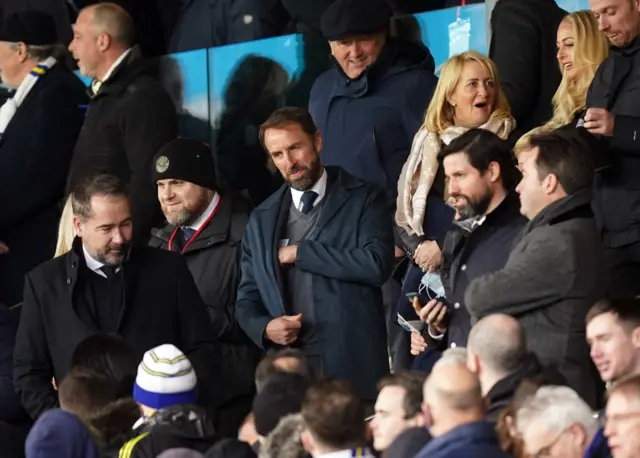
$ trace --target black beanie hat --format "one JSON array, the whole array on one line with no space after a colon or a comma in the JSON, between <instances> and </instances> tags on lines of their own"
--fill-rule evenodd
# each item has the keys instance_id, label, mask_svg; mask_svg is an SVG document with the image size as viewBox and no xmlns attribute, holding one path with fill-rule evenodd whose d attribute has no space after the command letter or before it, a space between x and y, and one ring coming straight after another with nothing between
<instances>
[{"instance_id":1,"label":"black beanie hat","mask_svg":"<svg viewBox=\"0 0 640 458\"><path fill-rule=\"evenodd\" d=\"M57 41L57 35L55 23L52 17L44 12L27 10L9 15L4 21L0 28L0 41L16 43L22 42L28 45L39 46L54 45Z\"/></svg>"},{"instance_id":2,"label":"black beanie hat","mask_svg":"<svg viewBox=\"0 0 640 458\"><path fill-rule=\"evenodd\" d=\"M282 372L280 373L275 373L269 376L263 388L256 396L253 403L254 424L257 432L260 436L265 437L276 428L280 420L287 415L300 412L302 403L308 384L306 378L299 374Z\"/></svg>"},{"instance_id":3,"label":"black beanie hat","mask_svg":"<svg viewBox=\"0 0 640 458\"><path fill-rule=\"evenodd\" d=\"M329 6L323 15L321 21L321 30L324 38L330 41L337 41L349 36L376 33L386 29L389 25L391 15L391 11L386 3L382 0L337 0Z\"/></svg>"},{"instance_id":4,"label":"black beanie hat","mask_svg":"<svg viewBox=\"0 0 640 458\"><path fill-rule=\"evenodd\" d=\"M216 170L211 149L208 145L197 140L182 138L178 138L164 145L152 160L152 179L154 183L163 179L174 179L189 182L211 190L217 190Z\"/></svg>"}]
</instances>

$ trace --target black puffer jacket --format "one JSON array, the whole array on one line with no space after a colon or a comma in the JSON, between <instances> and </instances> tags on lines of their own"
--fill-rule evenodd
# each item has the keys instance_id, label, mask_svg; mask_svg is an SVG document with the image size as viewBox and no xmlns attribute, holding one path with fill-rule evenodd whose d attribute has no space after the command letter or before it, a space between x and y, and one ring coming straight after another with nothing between
<instances>
[{"instance_id":1,"label":"black puffer jacket","mask_svg":"<svg viewBox=\"0 0 640 458\"><path fill-rule=\"evenodd\" d=\"M218 440L211 422L204 411L200 407L189 405L180 405L159 410L144 423L134 431L134 437L125 443L120 449L117 455L109 455L121 458L155 458L164 451L175 448L185 448L204 453Z\"/></svg>"}]
</instances>

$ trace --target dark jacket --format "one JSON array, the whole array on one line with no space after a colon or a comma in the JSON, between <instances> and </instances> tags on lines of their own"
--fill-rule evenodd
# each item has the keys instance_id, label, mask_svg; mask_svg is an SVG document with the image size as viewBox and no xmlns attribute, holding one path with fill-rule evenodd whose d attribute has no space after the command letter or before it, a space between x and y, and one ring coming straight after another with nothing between
<instances>
[{"instance_id":1,"label":"dark jacket","mask_svg":"<svg viewBox=\"0 0 640 458\"><path fill-rule=\"evenodd\" d=\"M361 180L380 185L389 191L391 197L396 196L398 178L410 151L414 135L420 127L437 81L434 75L435 62L428 49L422 45L390 39L375 63L356 80L349 79L337 63L317 79L310 94L309 110L323 138L322 162L326 165L338 166Z\"/></svg>"},{"instance_id":2,"label":"dark jacket","mask_svg":"<svg viewBox=\"0 0 640 458\"><path fill-rule=\"evenodd\" d=\"M489 56L496 64L503 89L511 107L511 111L516 120L519 135L547 122L552 116L552 98L561 82L561 75L556 57L557 52L556 43L557 28L567 12L558 7L554 0L499 0L495 5L491 17L491 38Z\"/></svg>"},{"instance_id":3,"label":"dark jacket","mask_svg":"<svg viewBox=\"0 0 640 458\"><path fill-rule=\"evenodd\" d=\"M177 136L177 117L176 110L168 94L160 84L148 74L150 70L147 61L140 59L138 49L134 48L122 64L91 100L86 119L75 148L68 181L68 192L72 191L81 180L98 172L114 174L130 184L135 240L147 242L151 228L160 224L163 220L156 194L156 189L150 178L152 158L164 144Z\"/></svg>"},{"instance_id":4,"label":"dark jacket","mask_svg":"<svg viewBox=\"0 0 640 458\"><path fill-rule=\"evenodd\" d=\"M496 433L492 425L487 422L482 421L463 425L456 428L441 436L432 438L426 446L425 446L415 458L458 458L463 457L486 458L509 458L509 455L501 450Z\"/></svg>"},{"instance_id":5,"label":"dark jacket","mask_svg":"<svg viewBox=\"0 0 640 458\"><path fill-rule=\"evenodd\" d=\"M285 11L278 0L181 0L181 8L175 26L170 32L169 53L175 53L204 48L208 48L268 38L280 35L284 32L288 19Z\"/></svg>"},{"instance_id":6,"label":"dark jacket","mask_svg":"<svg viewBox=\"0 0 640 458\"><path fill-rule=\"evenodd\" d=\"M328 179L327 192L317 226L308 239L301 241L297 249L296 267L312 275L315 321L324 372L328 375L351 380L364 399L375 399L377 381L389 371L386 341L385 321L380 286L390 277L393 263L393 237L385 193L372 185L367 184L338 168L327 167ZM241 327L258 346L270 350L278 347L264 340L265 328L270 321L286 313L283 273L277 258L278 244L286 224L291 198L290 188L286 185L255 209L251 215L242 247L242 276L236 304L236 316Z\"/></svg>"},{"instance_id":7,"label":"dark jacket","mask_svg":"<svg viewBox=\"0 0 640 458\"><path fill-rule=\"evenodd\" d=\"M443 250L443 264L441 270L441 278L445 288L447 301L450 305L448 313L448 329L443 339L437 340L430 337L428 332L425 336L430 346L436 349L443 349L451 346L466 347L468 335L471 329L471 319L465 305L464 296L470 282L483 275L497 271L504 267L516 240L528 221L520 214L520 202L516 191L511 191L492 213L488 214L485 221L470 234L454 223L453 229L446 234Z\"/></svg>"},{"instance_id":8,"label":"dark jacket","mask_svg":"<svg viewBox=\"0 0 640 458\"><path fill-rule=\"evenodd\" d=\"M489 407L486 416L486 420L495 425L501 413L509 404L521 382L526 379L532 379L544 374L548 384L559 385L566 385L566 381L562 375L553 368L547 368L543 367L535 354L529 353L516 370L499 381L490 389L486 396L489 403Z\"/></svg>"},{"instance_id":9,"label":"dark jacket","mask_svg":"<svg viewBox=\"0 0 640 458\"><path fill-rule=\"evenodd\" d=\"M250 395L255 391L254 373L262 353L247 336L239 326L234 315L237 288L240 278L240 259L241 243L249 216L250 206L244 199L230 196L223 196L212 219L182 252L205 304L211 320L219 331L217 337L220 342L221 355L224 372L220 375L226 379L224 391L226 400L239 395ZM157 248L168 249L169 241L176 230L176 226L168 225L162 230L154 230L150 245ZM172 251L180 254L181 250L179 243L172 243ZM177 237L183 235L178 232Z\"/></svg>"},{"instance_id":10,"label":"dark jacket","mask_svg":"<svg viewBox=\"0 0 640 458\"><path fill-rule=\"evenodd\" d=\"M65 255L46 262L27 275L25 282L25 294L14 354L14 384L28 413L35 418L58 403L51 382L52 378L60 382L69 370L70 358L78 343L93 334L100 332L95 323L92 300L81 293L80 284L87 273L80 239L76 239L72 251ZM204 394L206 401L209 390L214 390L212 374L219 369L216 341L214 330L185 261L178 255L147 247L135 247L121 269L124 280L124 308L119 320L118 333L129 343L140 360L147 350L166 343L174 344L188 356L197 372L201 388L207 385L209 389Z\"/></svg>"},{"instance_id":11,"label":"dark jacket","mask_svg":"<svg viewBox=\"0 0 640 458\"><path fill-rule=\"evenodd\" d=\"M3 185L0 191L1 212L0 217L0 240L6 243L10 250L9 254L0 256L0 301L11 307L21 301L25 274L39 264L52 257L54 253L60 212L59 202L63 200L65 181L68 173L74 147L83 122L88 99L81 81L61 64L57 64L38 80L17 111L0 140L0 181Z\"/></svg>"},{"instance_id":12,"label":"dark jacket","mask_svg":"<svg viewBox=\"0 0 640 458\"><path fill-rule=\"evenodd\" d=\"M585 189L547 206L527 225L512 251L504 268L496 272L485 275L472 281L466 291L465 302L472 317L479 319L494 313L505 313L518 318L527 335L529 349L539 357L543 365L554 367L564 375L568 383L589 405L596 406L596 383L592 375L590 356L585 334L585 319L587 312L594 302L605 295L607 273L604 262L604 253L590 207L591 193L589 189Z\"/></svg>"},{"instance_id":13,"label":"dark jacket","mask_svg":"<svg viewBox=\"0 0 640 458\"><path fill-rule=\"evenodd\" d=\"M178 405L157 411L142 425L134 431L134 437L122 446L118 455L119 458L155 458L168 449L185 448L204 453L217 441L217 437L210 421L203 410L195 406L185 405Z\"/></svg>"},{"instance_id":14,"label":"dark jacket","mask_svg":"<svg viewBox=\"0 0 640 458\"><path fill-rule=\"evenodd\" d=\"M5 305L0 304L0 407L0 422L16 423L25 420L25 412L15 391L13 383L13 353L16 333L17 323L12 314Z\"/></svg>"},{"instance_id":15,"label":"dark jacket","mask_svg":"<svg viewBox=\"0 0 640 458\"><path fill-rule=\"evenodd\" d=\"M603 241L606 247L620 247L640 241L640 185L637 178L640 173L640 135L635 135L640 129L640 98L637 91L640 72L640 38L636 38L631 44L622 49L613 47L609 56L598 69L594 78L587 97L587 107L592 108L605 108L615 115L613 137L603 139L613 166L597 174L594 189L594 209L598 226L604 233Z\"/></svg>"}]
</instances>

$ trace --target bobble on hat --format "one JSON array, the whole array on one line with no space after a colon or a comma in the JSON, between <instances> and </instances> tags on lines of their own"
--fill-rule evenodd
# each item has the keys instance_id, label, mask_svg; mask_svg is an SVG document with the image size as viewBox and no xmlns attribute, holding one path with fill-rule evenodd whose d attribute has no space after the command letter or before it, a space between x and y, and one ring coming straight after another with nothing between
<instances>
[{"instance_id":1,"label":"bobble on hat","mask_svg":"<svg viewBox=\"0 0 640 458\"><path fill-rule=\"evenodd\" d=\"M155 409L160 409L176 405L189 404L195 403L197 396L197 378L194 370L188 358L176 347L170 344L164 344L146 352L139 366L134 387L134 400L140 404Z\"/></svg>"}]
</instances>

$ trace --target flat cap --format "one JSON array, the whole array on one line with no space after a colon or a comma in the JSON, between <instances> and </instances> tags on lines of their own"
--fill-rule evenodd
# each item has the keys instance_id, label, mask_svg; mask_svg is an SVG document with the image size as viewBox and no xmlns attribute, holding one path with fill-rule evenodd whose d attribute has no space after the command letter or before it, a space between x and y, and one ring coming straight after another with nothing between
<instances>
[{"instance_id":1,"label":"flat cap","mask_svg":"<svg viewBox=\"0 0 640 458\"><path fill-rule=\"evenodd\" d=\"M343 39L348 36L370 34L379 32L386 29L389 25L389 21L391 16L391 11L387 4L382 0L337 0L329 6L323 15L321 21L321 30L324 38L330 41L335 41Z\"/></svg>"},{"instance_id":2,"label":"flat cap","mask_svg":"<svg viewBox=\"0 0 640 458\"><path fill-rule=\"evenodd\" d=\"M52 17L44 12L27 10L9 15L4 21L0 28L0 41L16 43L22 42L28 45L41 46L52 45L57 42L57 35L55 23Z\"/></svg>"},{"instance_id":3,"label":"flat cap","mask_svg":"<svg viewBox=\"0 0 640 458\"><path fill-rule=\"evenodd\" d=\"M153 159L152 179L154 183L163 179L174 179L189 182L208 189L217 190L217 185L215 165L211 148L206 144L198 140L182 138L178 138L164 145Z\"/></svg>"}]
</instances>

